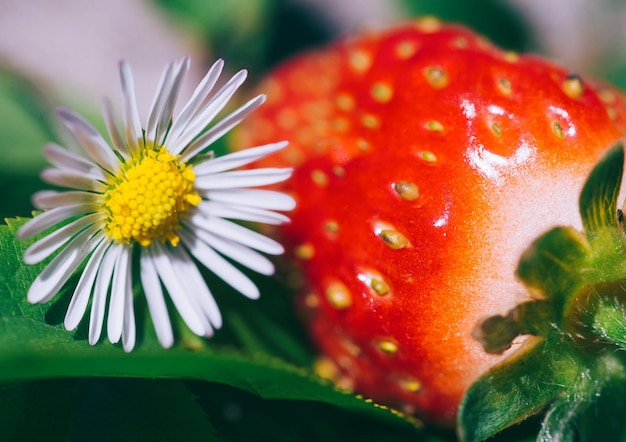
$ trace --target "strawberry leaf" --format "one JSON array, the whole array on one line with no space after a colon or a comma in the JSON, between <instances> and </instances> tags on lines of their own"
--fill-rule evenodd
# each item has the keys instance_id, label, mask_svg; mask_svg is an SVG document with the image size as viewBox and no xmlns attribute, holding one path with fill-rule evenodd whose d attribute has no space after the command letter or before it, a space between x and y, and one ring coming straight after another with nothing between
<instances>
[{"instance_id":1,"label":"strawberry leaf","mask_svg":"<svg viewBox=\"0 0 626 442\"><path fill-rule=\"evenodd\" d=\"M558 395L562 389L560 382L555 382L553 370L546 366L548 344L546 340L525 343L525 348L519 350L509 358L480 377L467 391L461 403L458 414L458 432L461 440L468 441L484 440L540 411Z\"/></svg>"},{"instance_id":2,"label":"strawberry leaf","mask_svg":"<svg viewBox=\"0 0 626 442\"><path fill-rule=\"evenodd\" d=\"M589 176L580 195L579 206L585 232L592 246L608 237L610 241L618 231L618 219L617 200L622 180L624 157L623 145L619 143L609 151L606 155L595 167Z\"/></svg>"},{"instance_id":3,"label":"strawberry leaf","mask_svg":"<svg viewBox=\"0 0 626 442\"><path fill-rule=\"evenodd\" d=\"M537 297L559 300L561 304L580 288L582 282L580 276L581 270L587 266L587 258L589 254L589 247L583 235L571 227L557 227L540 236L522 256L518 265L517 274L520 280L533 292L538 292Z\"/></svg>"},{"instance_id":4,"label":"strawberry leaf","mask_svg":"<svg viewBox=\"0 0 626 442\"><path fill-rule=\"evenodd\" d=\"M563 442L574 442L576 435L576 419L578 412L578 408L583 408L586 404L582 402L573 405L566 399L561 399L553 403L550 407L543 420L541 429L537 437L537 442L551 442L557 440Z\"/></svg>"}]
</instances>

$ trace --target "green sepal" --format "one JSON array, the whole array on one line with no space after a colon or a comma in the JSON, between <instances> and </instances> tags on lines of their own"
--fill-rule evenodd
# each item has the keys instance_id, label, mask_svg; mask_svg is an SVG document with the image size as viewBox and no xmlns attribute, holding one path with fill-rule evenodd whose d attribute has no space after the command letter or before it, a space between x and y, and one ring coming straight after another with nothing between
<instances>
[{"instance_id":1,"label":"green sepal","mask_svg":"<svg viewBox=\"0 0 626 442\"><path fill-rule=\"evenodd\" d=\"M624 152L622 143L618 143L604 156L591 172L582 190L579 201L579 206L584 230L591 245L595 250L598 243L613 239L618 231L618 214L617 201L622 180L624 161Z\"/></svg>"},{"instance_id":2,"label":"green sepal","mask_svg":"<svg viewBox=\"0 0 626 442\"><path fill-rule=\"evenodd\" d=\"M570 227L556 227L539 237L527 250L521 257L517 270L517 276L526 286L534 297L542 299L554 299L560 306L566 301L569 295L577 291L581 284L580 274L587 265L590 252L589 246L583 234Z\"/></svg>"},{"instance_id":3,"label":"green sepal","mask_svg":"<svg viewBox=\"0 0 626 442\"><path fill-rule=\"evenodd\" d=\"M593 397L593 405L587 408L577 419L578 441L583 442L611 441L612 442L626 442L626 425L624 425L624 416L626 416L626 401L623 400L626 396L626 385L623 371L621 374L617 373L613 373L613 378ZM623 363L622 360L616 363Z\"/></svg>"},{"instance_id":4,"label":"green sepal","mask_svg":"<svg viewBox=\"0 0 626 442\"><path fill-rule=\"evenodd\" d=\"M562 386L553 377L554 371L546 368L548 343L545 339L531 338L524 346L513 354L502 363L492 368L475 381L466 393L460 405L458 413L458 430L459 438L464 441L481 441L493 436L503 430L539 412L561 392Z\"/></svg>"},{"instance_id":5,"label":"green sepal","mask_svg":"<svg viewBox=\"0 0 626 442\"><path fill-rule=\"evenodd\" d=\"M572 403L568 399L564 398L556 401L550 406L542 422L541 429L536 440L538 442L552 442L556 441L563 442L575 442L576 438L576 419L580 411L585 408L588 404L582 401Z\"/></svg>"},{"instance_id":6,"label":"green sepal","mask_svg":"<svg viewBox=\"0 0 626 442\"><path fill-rule=\"evenodd\" d=\"M617 281L612 283L604 283L590 284L582 288L570 304L565 314L566 320L566 327L570 335L576 339L581 346L603 344L612 344L626 350L626 281Z\"/></svg>"}]
</instances>

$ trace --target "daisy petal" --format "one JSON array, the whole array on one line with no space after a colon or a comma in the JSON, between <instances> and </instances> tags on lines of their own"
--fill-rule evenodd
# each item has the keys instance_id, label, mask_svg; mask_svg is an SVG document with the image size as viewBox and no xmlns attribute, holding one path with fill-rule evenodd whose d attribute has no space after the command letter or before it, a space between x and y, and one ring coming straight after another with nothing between
<instances>
[{"instance_id":1,"label":"daisy petal","mask_svg":"<svg viewBox=\"0 0 626 442\"><path fill-rule=\"evenodd\" d=\"M97 245L98 241L91 238L98 229L92 226L75 236L68 244L44 269L37 277L30 287L27 296L28 302L33 303L43 303L49 301L61 288Z\"/></svg>"},{"instance_id":2,"label":"daisy petal","mask_svg":"<svg viewBox=\"0 0 626 442\"><path fill-rule=\"evenodd\" d=\"M43 180L51 184L57 185L62 187L99 192L104 191L104 185L93 175L84 174L79 172L68 171L55 168L47 168L42 171L40 175Z\"/></svg>"},{"instance_id":3,"label":"daisy petal","mask_svg":"<svg viewBox=\"0 0 626 442\"><path fill-rule=\"evenodd\" d=\"M143 290L145 294L148 306L159 342L165 348L169 348L173 345L174 339L170 320L159 278L149 253L142 253L140 259L140 274Z\"/></svg>"},{"instance_id":4,"label":"daisy petal","mask_svg":"<svg viewBox=\"0 0 626 442\"><path fill-rule=\"evenodd\" d=\"M99 268L101 264L102 258L110 243L103 237L96 247L88 261L75 289L67 310L64 322L64 325L67 330L73 330L77 327L85 313L94 285L96 276Z\"/></svg>"},{"instance_id":5,"label":"daisy petal","mask_svg":"<svg viewBox=\"0 0 626 442\"><path fill-rule=\"evenodd\" d=\"M286 140L282 142L274 143L256 147L229 154L216 158L211 158L203 163L195 165L193 169L197 176L200 176L222 172L240 167L256 161L275 152L282 150L289 144Z\"/></svg>"},{"instance_id":6,"label":"daisy petal","mask_svg":"<svg viewBox=\"0 0 626 442\"><path fill-rule=\"evenodd\" d=\"M33 205L39 209L51 209L56 207L98 202L97 201L102 197L99 195L91 192L77 191L63 191L63 192L48 190L44 190L38 192L33 195Z\"/></svg>"},{"instance_id":7,"label":"daisy petal","mask_svg":"<svg viewBox=\"0 0 626 442\"><path fill-rule=\"evenodd\" d=\"M102 216L97 213L93 213L79 218L47 235L28 247L23 256L24 263L31 265L36 264L47 258L56 251L87 226L92 225Z\"/></svg>"},{"instance_id":8,"label":"daisy petal","mask_svg":"<svg viewBox=\"0 0 626 442\"><path fill-rule=\"evenodd\" d=\"M96 129L82 117L69 109L63 108L57 109L57 115L66 126L72 132L79 142L81 146L90 157L105 170L114 171L119 168L120 162L113 152L111 148Z\"/></svg>"},{"instance_id":9,"label":"daisy petal","mask_svg":"<svg viewBox=\"0 0 626 442\"><path fill-rule=\"evenodd\" d=\"M24 224L18 231L17 235L20 240L24 240L30 238L63 221L78 215L85 215L97 211L97 207L92 204L81 204L73 206L63 206L49 210L38 215Z\"/></svg>"},{"instance_id":10,"label":"daisy petal","mask_svg":"<svg viewBox=\"0 0 626 442\"><path fill-rule=\"evenodd\" d=\"M179 247L171 247L168 253L174 257L172 263L181 282L189 294L193 293L192 297L198 304L213 327L217 329L221 327L222 323L221 315L218 307L204 279L198 270L197 266L183 248Z\"/></svg>"},{"instance_id":11,"label":"daisy petal","mask_svg":"<svg viewBox=\"0 0 626 442\"><path fill-rule=\"evenodd\" d=\"M129 152L121 130L116 121L117 121L114 115L113 107L110 100L105 98L102 105L102 112L109 135L113 144L117 150L125 159L129 158Z\"/></svg>"},{"instance_id":12,"label":"daisy petal","mask_svg":"<svg viewBox=\"0 0 626 442\"><path fill-rule=\"evenodd\" d=\"M178 70L175 75L171 89L163 106L157 132L154 139L157 145L162 145L165 141L166 135L172 121L174 108L180 89L182 82L189 70L190 62L189 57L184 57L182 61L179 63Z\"/></svg>"},{"instance_id":13,"label":"daisy petal","mask_svg":"<svg viewBox=\"0 0 626 442\"><path fill-rule=\"evenodd\" d=\"M232 171L200 176L196 180L196 188L203 190L251 187L263 186L284 181L290 177L292 173L292 168L263 168L261 169Z\"/></svg>"},{"instance_id":14,"label":"daisy petal","mask_svg":"<svg viewBox=\"0 0 626 442\"><path fill-rule=\"evenodd\" d=\"M130 273L128 271L126 281L124 312L124 320L122 334L122 344L124 351L128 353L134 348L136 340L136 327L135 323L134 310L132 286Z\"/></svg>"},{"instance_id":15,"label":"daisy petal","mask_svg":"<svg viewBox=\"0 0 626 442\"><path fill-rule=\"evenodd\" d=\"M110 284L118 254L123 246L113 243L105 252L96 278L90 316L89 331L89 336L88 338L90 345L95 345L100 339L106 308L106 303L109 291Z\"/></svg>"},{"instance_id":16,"label":"daisy petal","mask_svg":"<svg viewBox=\"0 0 626 442\"><path fill-rule=\"evenodd\" d=\"M130 275L130 257L129 248L125 247L120 247L120 251L115 262L109 304L108 313L107 328L108 338L111 343L117 343L121 338L124 320L124 311L127 281Z\"/></svg>"},{"instance_id":17,"label":"daisy petal","mask_svg":"<svg viewBox=\"0 0 626 442\"><path fill-rule=\"evenodd\" d=\"M259 291L255 284L242 272L203 242L185 232L181 232L181 237L192 255L208 269L228 284L250 299L257 299L260 295Z\"/></svg>"},{"instance_id":18,"label":"daisy petal","mask_svg":"<svg viewBox=\"0 0 626 442\"><path fill-rule=\"evenodd\" d=\"M85 176L93 177L97 180L105 180L104 174L97 164L84 157L69 151L55 144L47 144L43 151L44 155L52 165L62 170L83 174Z\"/></svg>"},{"instance_id":19,"label":"daisy petal","mask_svg":"<svg viewBox=\"0 0 626 442\"><path fill-rule=\"evenodd\" d=\"M173 72L175 68L175 63L171 62L163 72L159 81L155 95L154 95L146 125L145 134L148 140L156 140L156 135L158 124L160 120L162 109L168 93L166 90L170 88L172 84Z\"/></svg>"},{"instance_id":20,"label":"daisy petal","mask_svg":"<svg viewBox=\"0 0 626 442\"><path fill-rule=\"evenodd\" d=\"M176 308L191 331L200 336L207 336L212 334L212 329L210 325L203 315L199 314L198 307L188 296L186 289L178 278L168 256L158 243L153 243L149 250L151 259L155 266L157 272Z\"/></svg>"},{"instance_id":21,"label":"daisy petal","mask_svg":"<svg viewBox=\"0 0 626 442\"><path fill-rule=\"evenodd\" d=\"M218 59L211 67L198 86L197 86L188 102L174 121L168 135L168 142L171 146L172 151L179 153L185 146L181 145L179 150L178 139L180 135L187 127L191 120L196 114L201 105L215 85L222 71L224 64L223 60Z\"/></svg>"},{"instance_id":22,"label":"daisy petal","mask_svg":"<svg viewBox=\"0 0 626 442\"><path fill-rule=\"evenodd\" d=\"M143 138L143 133L136 102L134 83L132 73L128 64L123 60L119 66L120 72L121 84L124 104L123 109L123 113L126 131L126 142L132 157L138 153L139 146L138 141Z\"/></svg>"},{"instance_id":23,"label":"daisy petal","mask_svg":"<svg viewBox=\"0 0 626 442\"><path fill-rule=\"evenodd\" d=\"M191 157L186 151L188 144L200 134L228 103L236 91L246 79L247 71L243 70L234 75L226 84L215 93L204 107L189 122L184 132L182 132L171 148L176 153L181 153L183 161Z\"/></svg>"},{"instance_id":24,"label":"daisy petal","mask_svg":"<svg viewBox=\"0 0 626 442\"><path fill-rule=\"evenodd\" d=\"M204 197L209 200L251 207L264 208L264 209L289 211L294 209L296 205L295 199L284 193L275 191L259 189L226 189L224 190L210 190L203 193Z\"/></svg>"},{"instance_id":25,"label":"daisy petal","mask_svg":"<svg viewBox=\"0 0 626 442\"><path fill-rule=\"evenodd\" d=\"M188 219L192 224L197 227L225 238L229 238L246 246L269 254L276 255L282 254L284 250L283 246L276 241L249 229L233 222L216 217L204 217L202 213L196 212Z\"/></svg>"},{"instance_id":26,"label":"daisy petal","mask_svg":"<svg viewBox=\"0 0 626 442\"><path fill-rule=\"evenodd\" d=\"M189 69L189 57L185 57L178 63L171 63L165 71L162 76L153 101L146 126L146 137L154 142L157 146L161 145L172 118L173 108L180 89L181 82L186 75Z\"/></svg>"},{"instance_id":27,"label":"daisy petal","mask_svg":"<svg viewBox=\"0 0 626 442\"><path fill-rule=\"evenodd\" d=\"M204 133L189 145L182 154L182 160L187 161L195 155L205 149L237 125L247 116L265 101L265 95L259 95L227 116Z\"/></svg>"},{"instance_id":28,"label":"daisy petal","mask_svg":"<svg viewBox=\"0 0 626 442\"><path fill-rule=\"evenodd\" d=\"M262 209L257 208L240 206L224 203L208 201L204 201L197 207L208 216L213 216L232 219L276 225L289 222L289 218L282 214Z\"/></svg>"},{"instance_id":29,"label":"daisy petal","mask_svg":"<svg viewBox=\"0 0 626 442\"><path fill-rule=\"evenodd\" d=\"M267 275L272 275L275 269L273 263L263 255L256 251L232 240L229 240L201 229L196 229L193 233L198 239L204 242L221 254L242 265L260 274Z\"/></svg>"}]
</instances>

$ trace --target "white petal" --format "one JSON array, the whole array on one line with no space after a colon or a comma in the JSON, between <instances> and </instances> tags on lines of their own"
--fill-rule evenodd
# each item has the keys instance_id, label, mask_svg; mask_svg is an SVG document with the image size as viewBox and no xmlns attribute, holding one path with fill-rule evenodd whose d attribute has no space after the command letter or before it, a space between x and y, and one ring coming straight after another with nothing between
<instances>
[{"instance_id":1,"label":"white petal","mask_svg":"<svg viewBox=\"0 0 626 442\"><path fill-rule=\"evenodd\" d=\"M143 136L143 132L137 107L134 84L132 72L127 62L123 61L120 64L120 70L121 84L124 104L123 109L123 117L125 122L126 134L126 142L130 152L133 156L138 152L139 148L138 142Z\"/></svg>"},{"instance_id":2,"label":"white petal","mask_svg":"<svg viewBox=\"0 0 626 442\"><path fill-rule=\"evenodd\" d=\"M76 137L81 146L92 159L104 169L112 172L119 169L120 162L109 145L102 137L100 133L88 122L82 117L76 113L66 108L58 108L57 115Z\"/></svg>"},{"instance_id":3,"label":"white petal","mask_svg":"<svg viewBox=\"0 0 626 442\"><path fill-rule=\"evenodd\" d=\"M159 125L158 126L158 130L154 140L159 145L164 144L173 118L174 109L180 90L182 82L189 71L190 63L189 57L184 57L182 61L179 63L178 70L174 79L172 87L167 100L164 104Z\"/></svg>"},{"instance_id":4,"label":"white petal","mask_svg":"<svg viewBox=\"0 0 626 442\"><path fill-rule=\"evenodd\" d=\"M195 165L193 169L197 176L212 174L237 168L256 161L275 152L283 149L288 145L287 141L279 142L250 148L215 158L211 158L203 163Z\"/></svg>"},{"instance_id":5,"label":"white petal","mask_svg":"<svg viewBox=\"0 0 626 442\"><path fill-rule=\"evenodd\" d=\"M190 144L183 152L181 157L182 161L188 161L200 152L208 147L238 124L265 101L265 95L259 95L231 113L204 133Z\"/></svg>"},{"instance_id":6,"label":"white petal","mask_svg":"<svg viewBox=\"0 0 626 442\"><path fill-rule=\"evenodd\" d=\"M231 286L250 299L257 299L260 295L259 291L255 284L242 272L203 242L184 231L179 233L183 241L188 248L191 254L208 269Z\"/></svg>"},{"instance_id":7,"label":"white petal","mask_svg":"<svg viewBox=\"0 0 626 442\"><path fill-rule=\"evenodd\" d=\"M125 313L124 311L127 283L128 278L130 278L130 249L127 247L120 247L120 251L115 262L108 311L107 328L108 338L111 343L117 343L121 339Z\"/></svg>"},{"instance_id":8,"label":"white petal","mask_svg":"<svg viewBox=\"0 0 626 442\"><path fill-rule=\"evenodd\" d=\"M89 341L90 345L95 345L100 338L106 310L106 304L112 275L117 257L122 247L125 247L112 242L101 260L101 264L96 278L90 316L89 331Z\"/></svg>"},{"instance_id":9,"label":"white petal","mask_svg":"<svg viewBox=\"0 0 626 442\"><path fill-rule=\"evenodd\" d=\"M112 104L109 99L105 98L102 105L102 112L111 141L117 150L125 159L129 159L129 151L125 141L125 139L115 117Z\"/></svg>"},{"instance_id":10,"label":"white petal","mask_svg":"<svg viewBox=\"0 0 626 442\"><path fill-rule=\"evenodd\" d=\"M153 140L156 145L162 145L169 126L172 119L173 109L180 90L181 83L189 69L189 57L185 57L178 63L171 63L164 72L159 86L155 95L149 116L146 128L146 136L148 140Z\"/></svg>"},{"instance_id":11,"label":"white petal","mask_svg":"<svg viewBox=\"0 0 626 442\"><path fill-rule=\"evenodd\" d=\"M271 224L275 225L289 222L289 218L282 214L262 209L252 207L238 206L226 203L208 201L204 201L197 207L208 216L213 216L238 220Z\"/></svg>"},{"instance_id":12,"label":"white petal","mask_svg":"<svg viewBox=\"0 0 626 442\"><path fill-rule=\"evenodd\" d=\"M182 247L170 247L168 253L172 255L172 263L178 277L184 287L189 295L200 307L205 316L214 328L220 328L222 324L222 320L219 308L204 279L200 273L196 264Z\"/></svg>"},{"instance_id":13,"label":"white petal","mask_svg":"<svg viewBox=\"0 0 626 442\"><path fill-rule=\"evenodd\" d=\"M170 320L159 278L149 253L141 253L140 262L140 274L143 290L145 295L152 320L160 344L165 348L169 348L173 345L174 339Z\"/></svg>"},{"instance_id":14,"label":"white petal","mask_svg":"<svg viewBox=\"0 0 626 442\"><path fill-rule=\"evenodd\" d=\"M212 329L205 317L201 313L197 305L188 295L185 288L177 276L168 255L158 243L153 243L149 249L152 261L155 265L157 272L176 308L191 331L200 336L208 336L212 334Z\"/></svg>"},{"instance_id":15,"label":"white petal","mask_svg":"<svg viewBox=\"0 0 626 442\"><path fill-rule=\"evenodd\" d=\"M67 150L55 144L47 144L44 148L43 152L45 156L51 164L60 169L81 174L85 176L93 177L97 180L105 181L105 177L101 168L95 163L85 157Z\"/></svg>"},{"instance_id":16,"label":"white petal","mask_svg":"<svg viewBox=\"0 0 626 442\"><path fill-rule=\"evenodd\" d=\"M177 148L176 154L186 146L184 145L179 145L178 140L179 136L187 127L191 120L196 114L201 105L215 85L222 71L224 64L223 60L218 59L211 67L205 76L196 88L188 102L174 121L168 135L168 143ZM172 148L171 152L175 151Z\"/></svg>"},{"instance_id":17,"label":"white petal","mask_svg":"<svg viewBox=\"0 0 626 442\"><path fill-rule=\"evenodd\" d=\"M122 344L125 352L130 352L134 348L136 340L136 327L134 313L134 306L133 301L134 301L132 289L131 276L129 271L126 280L124 315L124 320L122 334Z\"/></svg>"},{"instance_id":18,"label":"white petal","mask_svg":"<svg viewBox=\"0 0 626 442\"><path fill-rule=\"evenodd\" d=\"M187 161L190 157L185 149L187 145L201 133L228 103L236 91L245 80L247 73L245 70L237 73L221 88L215 94L202 109L190 121L185 129L180 135L176 141L172 140L172 153L182 153L182 157L183 161Z\"/></svg>"},{"instance_id":19,"label":"white petal","mask_svg":"<svg viewBox=\"0 0 626 442\"><path fill-rule=\"evenodd\" d=\"M58 292L87 257L99 242L101 235L91 238L99 229L92 226L79 234L69 242L65 248L51 261L37 277L30 287L27 296L28 302L33 303L43 303L48 301L58 293Z\"/></svg>"},{"instance_id":20,"label":"white petal","mask_svg":"<svg viewBox=\"0 0 626 442\"><path fill-rule=\"evenodd\" d=\"M160 78L158 86L151 105L146 124L146 131L145 129L146 138L150 140L155 140L157 129L161 116L162 109L170 88L172 87L173 73L176 64L172 62L167 65Z\"/></svg>"},{"instance_id":21,"label":"white petal","mask_svg":"<svg viewBox=\"0 0 626 442\"><path fill-rule=\"evenodd\" d=\"M258 252L239 243L200 229L196 229L191 233L223 255L256 272L265 275L272 275L274 272L274 264L267 258Z\"/></svg>"},{"instance_id":22,"label":"white petal","mask_svg":"<svg viewBox=\"0 0 626 442\"><path fill-rule=\"evenodd\" d=\"M45 190L36 192L33 196L33 204L39 209L50 209L61 206L68 206L89 203L95 203L101 200L101 195L90 192L78 191L64 191Z\"/></svg>"},{"instance_id":23,"label":"white petal","mask_svg":"<svg viewBox=\"0 0 626 442\"><path fill-rule=\"evenodd\" d=\"M276 241L233 222L216 217L206 217L200 212L196 212L188 219L192 224L207 231L242 244L246 246L269 254L276 255L284 253L284 249L282 245Z\"/></svg>"},{"instance_id":24,"label":"white petal","mask_svg":"<svg viewBox=\"0 0 626 442\"><path fill-rule=\"evenodd\" d=\"M101 214L95 214L85 215L47 235L28 247L23 256L24 263L31 265L36 264L47 258L67 242L84 228L97 222L101 218Z\"/></svg>"},{"instance_id":25,"label":"white petal","mask_svg":"<svg viewBox=\"0 0 626 442\"><path fill-rule=\"evenodd\" d=\"M78 172L68 171L55 168L47 168L42 170L40 175L43 180L49 183L63 187L99 192L103 192L105 189L105 185L99 181L97 176L85 174Z\"/></svg>"},{"instance_id":26,"label":"white petal","mask_svg":"<svg viewBox=\"0 0 626 442\"><path fill-rule=\"evenodd\" d=\"M210 190L203 193L204 197L209 200L233 204L267 209L272 210L278 210L289 211L294 209L296 205L295 199L284 193L275 191L260 189L226 189L222 190Z\"/></svg>"},{"instance_id":27,"label":"white petal","mask_svg":"<svg viewBox=\"0 0 626 442\"><path fill-rule=\"evenodd\" d=\"M97 206L90 204L81 204L73 206L66 206L58 207L42 213L25 223L19 230L17 235L20 240L24 240L30 238L59 223L62 221L77 215L83 215L95 212L97 210Z\"/></svg>"},{"instance_id":28,"label":"white petal","mask_svg":"<svg viewBox=\"0 0 626 442\"><path fill-rule=\"evenodd\" d=\"M65 316L64 325L67 330L73 330L77 327L85 313L93 288L95 280L98 270L101 265L102 258L110 243L103 236L88 261L83 271L72 297Z\"/></svg>"},{"instance_id":29,"label":"white petal","mask_svg":"<svg viewBox=\"0 0 626 442\"><path fill-rule=\"evenodd\" d=\"M292 168L260 168L262 169L245 170L241 170L198 176L195 183L197 188L203 190L251 187L262 186L276 183L284 181L290 177L292 173Z\"/></svg>"}]
</instances>

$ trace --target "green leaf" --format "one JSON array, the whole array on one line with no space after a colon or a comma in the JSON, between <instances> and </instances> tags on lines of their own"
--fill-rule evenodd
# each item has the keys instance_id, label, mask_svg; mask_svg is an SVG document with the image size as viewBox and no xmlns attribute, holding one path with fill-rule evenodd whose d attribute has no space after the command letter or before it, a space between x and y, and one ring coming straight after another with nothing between
<instances>
[{"instance_id":1,"label":"green leaf","mask_svg":"<svg viewBox=\"0 0 626 442\"><path fill-rule=\"evenodd\" d=\"M69 424L67 416L72 414L76 401L76 383L72 379L52 382L46 381L27 383L18 383L6 385L0 385L0 434L2 440L11 441L46 441L68 440ZM33 417L36 417L36 425L33 425Z\"/></svg>"},{"instance_id":2,"label":"green leaf","mask_svg":"<svg viewBox=\"0 0 626 442\"><path fill-rule=\"evenodd\" d=\"M553 299L562 306L568 298L580 288L583 282L581 278L582 269L586 267L590 249L583 235L574 229L567 227L557 227L540 236L524 253L520 260L517 270L517 277L533 292L538 292L538 298L544 298Z\"/></svg>"},{"instance_id":3,"label":"green leaf","mask_svg":"<svg viewBox=\"0 0 626 442\"><path fill-rule=\"evenodd\" d=\"M593 405L587 408L586 412L581 414L577 420L578 440L582 442L610 441L615 442L622 441L626 441L626 427L624 424L624 417L626 414L626 401L623 400L626 395L626 383L623 376L607 384L594 397Z\"/></svg>"},{"instance_id":4,"label":"green leaf","mask_svg":"<svg viewBox=\"0 0 626 442\"><path fill-rule=\"evenodd\" d=\"M579 201L580 211L585 232L593 248L596 242L614 238L618 230L618 218L617 201L622 179L624 163L624 154L623 145L619 143L609 151L595 167L590 174L582 190Z\"/></svg>"},{"instance_id":5,"label":"green leaf","mask_svg":"<svg viewBox=\"0 0 626 442\"><path fill-rule=\"evenodd\" d=\"M584 408L587 404L583 402L579 402L573 405L568 399L561 399L553 403L550 407L542 423L541 429L537 437L537 442L552 442L556 441L563 442L574 442L576 434L576 418L581 408Z\"/></svg>"},{"instance_id":6,"label":"green leaf","mask_svg":"<svg viewBox=\"0 0 626 442\"><path fill-rule=\"evenodd\" d=\"M214 429L207 420L207 415L196 400L196 396L180 381L170 380L164 381L128 379L72 379L11 384L0 387L0 427L3 440L46 441L88 440L92 442L105 441L127 441L148 440L156 442L164 442L176 440L207 442L217 440ZM33 416L38 423L33 426Z\"/></svg>"},{"instance_id":7,"label":"green leaf","mask_svg":"<svg viewBox=\"0 0 626 442\"><path fill-rule=\"evenodd\" d=\"M480 377L467 391L460 405L458 417L458 430L460 438L464 441L477 441L484 440L540 411L562 391L561 383L553 378L559 374L549 367L549 347L546 340L535 340L525 343L525 348L520 349L503 362Z\"/></svg>"},{"instance_id":8,"label":"green leaf","mask_svg":"<svg viewBox=\"0 0 626 442\"><path fill-rule=\"evenodd\" d=\"M17 241L14 236L22 221L8 220L8 225L0 227L0 254L3 258L3 264L0 268L0 383L21 382L45 379L106 377L178 379L198 380L225 384L251 393L265 399L279 399L313 401L332 405L351 413L359 413L392 426L414 427L409 420L386 408L378 406L348 392L339 390L328 382L317 377L307 368L295 366L269 354L244 352L230 346L208 344L197 351L191 351L180 346L167 350L160 348L153 338L144 336L133 353L125 354L120 347L103 342L91 348L88 344L83 330L71 333L63 329L61 319L68 301L62 297L49 305L29 305L26 301L26 290L43 266L26 266L21 263L21 256L27 244Z\"/></svg>"}]
</instances>

